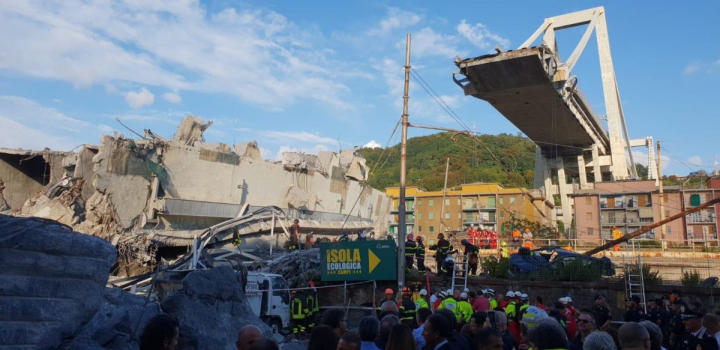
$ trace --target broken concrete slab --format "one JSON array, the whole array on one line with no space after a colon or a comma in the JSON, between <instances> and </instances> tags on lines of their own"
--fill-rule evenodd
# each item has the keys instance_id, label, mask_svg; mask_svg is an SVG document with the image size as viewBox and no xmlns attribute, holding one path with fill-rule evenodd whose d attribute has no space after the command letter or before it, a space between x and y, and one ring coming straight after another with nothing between
<instances>
[{"instance_id":1,"label":"broken concrete slab","mask_svg":"<svg viewBox=\"0 0 720 350\"><path fill-rule=\"evenodd\" d=\"M100 306L110 270L116 258L116 250L110 243L98 238L76 233L64 226L52 221L34 218L19 218L0 215L0 344L22 344L37 348L55 348L67 337L73 334L79 326L92 318Z\"/></svg>"},{"instance_id":2,"label":"broken concrete slab","mask_svg":"<svg viewBox=\"0 0 720 350\"><path fill-rule=\"evenodd\" d=\"M181 122L172 141L185 145L193 146L196 141L203 142L204 140L202 134L213 123L211 122L205 123L203 118L194 116L188 115Z\"/></svg>"},{"instance_id":3,"label":"broken concrete slab","mask_svg":"<svg viewBox=\"0 0 720 350\"><path fill-rule=\"evenodd\" d=\"M103 302L93 318L88 322L82 325L73 337L65 342L59 349L81 349L94 348L103 349L107 348L116 349L139 349L139 338L150 319L162 312L157 301L131 294L117 288L107 288L104 293Z\"/></svg>"},{"instance_id":4,"label":"broken concrete slab","mask_svg":"<svg viewBox=\"0 0 720 350\"><path fill-rule=\"evenodd\" d=\"M271 329L253 313L244 295L243 284L240 276L229 265L212 269L193 271L183 279L183 288L166 296L162 303L162 309L167 313L177 318L181 326L177 350L198 349L235 349L234 339L236 339L237 333L243 326L251 324L260 328L267 338L272 336Z\"/></svg>"}]
</instances>

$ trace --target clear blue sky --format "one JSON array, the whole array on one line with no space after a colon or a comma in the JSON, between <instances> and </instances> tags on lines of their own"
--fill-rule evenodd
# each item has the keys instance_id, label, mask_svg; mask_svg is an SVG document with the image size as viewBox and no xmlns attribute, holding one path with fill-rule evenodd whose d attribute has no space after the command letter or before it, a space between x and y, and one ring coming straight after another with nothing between
<instances>
[{"instance_id":1,"label":"clear blue sky","mask_svg":"<svg viewBox=\"0 0 720 350\"><path fill-rule=\"evenodd\" d=\"M455 55L465 58L492 52L495 45L513 50L535 31L544 18L602 5L606 8L612 53L631 138L652 136L664 142L666 173L683 174L700 169L711 170L718 147L720 49L718 45L720 2L611 1L607 3L567 1L477 1L462 3L423 1L382 2L362 1L274 1L87 1L0 1L0 147L71 149L81 143L98 143L100 134L116 131L130 134L115 121L116 117L138 132L149 129L171 138L178 121L186 114L194 114L215 122L205 135L207 140L231 143L257 139L266 158L277 158L278 151L292 149L310 151L386 143L401 111L405 33L413 33L412 65L468 125L474 125L480 133L517 133L517 129L485 102L464 95L451 79ZM596 47L593 38L574 71L579 77L579 85L601 116L605 114ZM410 114L414 122L451 127L459 127L413 81ZM564 31L559 37L560 52L567 58L584 29ZM411 136L424 134L412 129Z\"/></svg>"}]
</instances>

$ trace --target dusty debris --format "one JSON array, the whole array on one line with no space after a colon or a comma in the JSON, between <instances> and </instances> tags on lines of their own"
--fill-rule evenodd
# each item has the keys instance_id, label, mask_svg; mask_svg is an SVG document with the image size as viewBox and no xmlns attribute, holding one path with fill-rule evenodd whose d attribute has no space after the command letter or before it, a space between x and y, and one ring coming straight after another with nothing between
<instances>
[{"instance_id":1,"label":"dusty debris","mask_svg":"<svg viewBox=\"0 0 720 350\"><path fill-rule=\"evenodd\" d=\"M184 145L188 145L192 146L196 141L205 142L202 135L205 130L212 125L212 122L205 123L202 117L191 116L186 116L181 122L173 139L176 142Z\"/></svg>"},{"instance_id":2,"label":"dusty debris","mask_svg":"<svg viewBox=\"0 0 720 350\"><path fill-rule=\"evenodd\" d=\"M282 275L291 286L305 286L307 282L314 279L317 280L320 273L320 252L317 247L312 249L292 252L270 261L266 261L263 267L264 272L274 273Z\"/></svg>"}]
</instances>

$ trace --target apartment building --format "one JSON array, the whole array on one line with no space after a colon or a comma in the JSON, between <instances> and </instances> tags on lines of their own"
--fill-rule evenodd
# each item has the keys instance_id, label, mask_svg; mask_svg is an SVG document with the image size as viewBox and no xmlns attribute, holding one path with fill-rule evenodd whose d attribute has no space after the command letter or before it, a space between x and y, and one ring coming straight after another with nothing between
<instances>
[{"instance_id":1,"label":"apartment building","mask_svg":"<svg viewBox=\"0 0 720 350\"><path fill-rule=\"evenodd\" d=\"M406 218L407 232L434 238L441 232L466 230L471 224L480 229L496 231L501 234L511 232L504 224L514 216L534 221L540 222L545 225L555 225L555 216L554 205L540 194L537 190L523 190L516 188L505 188L495 183L474 183L461 185L457 188L448 190L443 199L443 191L424 191L417 187L411 186L406 188ZM392 234L397 233L398 219L398 205L399 187L391 187L386 189L386 193L393 198L389 227Z\"/></svg>"}]
</instances>

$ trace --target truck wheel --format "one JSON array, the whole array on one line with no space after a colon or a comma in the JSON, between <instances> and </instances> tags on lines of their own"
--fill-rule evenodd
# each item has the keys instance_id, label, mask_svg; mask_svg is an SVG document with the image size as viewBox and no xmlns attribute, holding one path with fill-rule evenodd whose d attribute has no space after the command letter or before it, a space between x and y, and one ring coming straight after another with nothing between
<instances>
[{"instance_id":1,"label":"truck wheel","mask_svg":"<svg viewBox=\"0 0 720 350\"><path fill-rule=\"evenodd\" d=\"M273 336L274 335L278 335L276 334L284 335L285 332L283 330L282 325L280 320L276 319L271 319L268 324L272 331Z\"/></svg>"}]
</instances>

